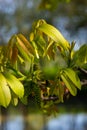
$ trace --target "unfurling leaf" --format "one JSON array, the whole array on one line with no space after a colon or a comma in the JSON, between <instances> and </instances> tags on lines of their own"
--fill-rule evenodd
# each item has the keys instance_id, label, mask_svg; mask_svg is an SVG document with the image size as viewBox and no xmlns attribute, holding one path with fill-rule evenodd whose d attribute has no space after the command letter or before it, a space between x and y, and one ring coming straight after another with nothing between
<instances>
[{"instance_id":1,"label":"unfurling leaf","mask_svg":"<svg viewBox=\"0 0 87 130\"><path fill-rule=\"evenodd\" d=\"M34 51L33 47L31 45L27 40L22 34L18 34L17 36L16 34L16 40L17 40L16 44L20 52L23 56L24 57L27 59L30 59L28 58L33 57Z\"/></svg>"},{"instance_id":2,"label":"unfurling leaf","mask_svg":"<svg viewBox=\"0 0 87 130\"><path fill-rule=\"evenodd\" d=\"M53 40L51 41L50 41L47 47L44 51L43 57L44 56L48 55L49 57L50 60L50 56L53 60L54 58L54 54L55 56L53 48L53 42L54 44Z\"/></svg>"},{"instance_id":3,"label":"unfurling leaf","mask_svg":"<svg viewBox=\"0 0 87 130\"><path fill-rule=\"evenodd\" d=\"M29 53L34 54L34 49L27 39L21 34L18 34L17 36L17 40L20 46L24 48L23 49L27 52L28 49L28 53L31 52Z\"/></svg>"},{"instance_id":4,"label":"unfurling leaf","mask_svg":"<svg viewBox=\"0 0 87 130\"><path fill-rule=\"evenodd\" d=\"M17 61L18 55L19 55L23 57L25 59L29 61L31 60L31 56L32 58L34 54L35 54L34 49L27 39L21 34L17 34L19 35L13 35L9 41L8 46L8 51L7 55L9 59L10 59L12 63L15 63L16 59Z\"/></svg>"},{"instance_id":5,"label":"unfurling leaf","mask_svg":"<svg viewBox=\"0 0 87 130\"><path fill-rule=\"evenodd\" d=\"M30 63L31 60L31 56L33 56L29 54L27 49L27 51L25 51L25 50L22 45L21 47L17 42L16 45L17 45L19 52L20 50L20 53L21 57L20 55L21 59L23 59L29 61ZM18 57L19 57L19 56L18 55ZM22 61L23 61L24 60L22 60Z\"/></svg>"},{"instance_id":6,"label":"unfurling leaf","mask_svg":"<svg viewBox=\"0 0 87 130\"><path fill-rule=\"evenodd\" d=\"M12 64L16 64L15 63L17 60L18 54L18 50L16 46L13 46L12 50L10 51L12 51L10 57L10 61L11 59Z\"/></svg>"},{"instance_id":7,"label":"unfurling leaf","mask_svg":"<svg viewBox=\"0 0 87 130\"><path fill-rule=\"evenodd\" d=\"M16 64L15 63L17 59L18 54L18 50L16 44L15 45L16 41L15 36L14 34L9 41L8 43L7 50L7 56L9 60L10 60L12 64Z\"/></svg>"},{"instance_id":8,"label":"unfurling leaf","mask_svg":"<svg viewBox=\"0 0 87 130\"><path fill-rule=\"evenodd\" d=\"M71 47L70 46L68 42L59 31L59 30L56 29L56 28L49 24L45 23L41 24L38 28L38 30L39 30L43 32L51 38L61 47L65 50L67 50Z\"/></svg>"}]
</instances>

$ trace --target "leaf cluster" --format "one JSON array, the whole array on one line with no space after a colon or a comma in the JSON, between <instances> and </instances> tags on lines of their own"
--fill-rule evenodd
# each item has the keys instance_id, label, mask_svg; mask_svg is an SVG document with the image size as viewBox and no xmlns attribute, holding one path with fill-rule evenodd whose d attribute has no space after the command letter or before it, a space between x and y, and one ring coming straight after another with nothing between
<instances>
[{"instance_id":1,"label":"leaf cluster","mask_svg":"<svg viewBox=\"0 0 87 130\"><path fill-rule=\"evenodd\" d=\"M6 47L2 46L0 48L0 105L6 107L11 103L12 103L17 106L19 98L25 105L30 105L31 101L33 101L34 105L38 107L39 109L43 109L45 112L51 108L56 109L54 106L56 104L64 101L64 96L68 94L70 94L74 96L76 96L78 88L79 89L81 89L81 80L79 77L79 72L78 67L83 68L86 66L87 62L87 45L82 45L76 52L74 49L75 43L73 42L70 44L63 36L58 29L47 23L46 22L46 21L42 19L37 21L32 25L32 30L29 36L29 39L26 39L24 35L20 34L16 34L11 37Z\"/></svg>"}]
</instances>

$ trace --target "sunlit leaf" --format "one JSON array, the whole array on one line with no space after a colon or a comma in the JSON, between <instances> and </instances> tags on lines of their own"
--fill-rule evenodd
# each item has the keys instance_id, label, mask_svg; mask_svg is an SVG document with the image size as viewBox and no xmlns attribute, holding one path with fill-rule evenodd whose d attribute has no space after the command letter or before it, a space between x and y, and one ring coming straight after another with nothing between
<instances>
[{"instance_id":1,"label":"sunlit leaf","mask_svg":"<svg viewBox=\"0 0 87 130\"><path fill-rule=\"evenodd\" d=\"M76 96L77 92L77 91L76 87L73 83L65 74L61 74L61 78L70 92L73 96Z\"/></svg>"},{"instance_id":2,"label":"sunlit leaf","mask_svg":"<svg viewBox=\"0 0 87 130\"><path fill-rule=\"evenodd\" d=\"M34 33L32 31L30 34L30 41L32 42L34 39Z\"/></svg>"},{"instance_id":3,"label":"sunlit leaf","mask_svg":"<svg viewBox=\"0 0 87 130\"><path fill-rule=\"evenodd\" d=\"M50 42L47 47L44 51L43 57L44 56L48 55L49 57L54 58L53 45L53 41L50 41Z\"/></svg>"},{"instance_id":4,"label":"sunlit leaf","mask_svg":"<svg viewBox=\"0 0 87 130\"><path fill-rule=\"evenodd\" d=\"M76 72L69 68L68 68L64 70L64 72L73 83L77 88L81 89L81 83L79 78L76 73Z\"/></svg>"},{"instance_id":5,"label":"sunlit leaf","mask_svg":"<svg viewBox=\"0 0 87 130\"><path fill-rule=\"evenodd\" d=\"M24 88L22 84L16 77L9 73L5 73L4 76L5 74L6 80L9 86L16 95L20 98L22 98L24 94Z\"/></svg>"},{"instance_id":6,"label":"sunlit leaf","mask_svg":"<svg viewBox=\"0 0 87 130\"><path fill-rule=\"evenodd\" d=\"M24 63L24 59L19 55L18 54L18 58L21 63Z\"/></svg>"},{"instance_id":7,"label":"sunlit leaf","mask_svg":"<svg viewBox=\"0 0 87 130\"><path fill-rule=\"evenodd\" d=\"M17 34L19 35L13 35L9 41L8 46L8 57L9 57L11 61L15 61L17 58L19 51L20 53L25 60L26 58L29 62L31 57L33 57L34 51L34 50L32 46L28 41L22 34Z\"/></svg>"},{"instance_id":8,"label":"sunlit leaf","mask_svg":"<svg viewBox=\"0 0 87 130\"><path fill-rule=\"evenodd\" d=\"M20 51L20 55L22 55L20 56L21 57L21 59L24 58L26 60L30 62L31 61L31 57L33 56L28 53L28 49L27 52L24 49L22 46L20 46L18 43L15 44L17 45L19 51ZM29 54L29 55L28 55ZM22 56L22 57L21 56ZM22 61L23 61L23 60Z\"/></svg>"},{"instance_id":9,"label":"sunlit leaf","mask_svg":"<svg viewBox=\"0 0 87 130\"><path fill-rule=\"evenodd\" d=\"M3 107L7 107L9 104L11 100L11 95L9 86L8 86L5 78L1 72L0 74L0 105L5 106Z\"/></svg>"},{"instance_id":10,"label":"sunlit leaf","mask_svg":"<svg viewBox=\"0 0 87 130\"><path fill-rule=\"evenodd\" d=\"M30 46L30 44L28 43L28 41L23 37L23 39L21 39L20 35L16 35L17 41L16 44L18 48L20 50L20 53L25 54L29 56L32 57L33 55L32 53L34 52L32 51L33 49L32 49L34 47ZM24 55L25 57L27 57ZM20 49L20 48L22 48ZM21 50L22 49L22 51ZM22 51L23 51L23 52Z\"/></svg>"},{"instance_id":11,"label":"sunlit leaf","mask_svg":"<svg viewBox=\"0 0 87 130\"><path fill-rule=\"evenodd\" d=\"M30 35L30 40L32 45L35 51L37 57L42 56L44 52L47 43L46 43L46 41L42 35L38 33L35 34L34 38L32 38L32 35ZM33 39L32 41L31 39ZM32 33L31 33L32 34Z\"/></svg>"},{"instance_id":12,"label":"sunlit leaf","mask_svg":"<svg viewBox=\"0 0 87 130\"><path fill-rule=\"evenodd\" d=\"M57 42L59 46L60 46L64 49L66 50L70 48L70 46L68 42L59 31L59 30L56 29L56 28L49 24L45 23L41 24L38 28L38 30L39 30L43 32L51 38L56 42Z\"/></svg>"},{"instance_id":13,"label":"sunlit leaf","mask_svg":"<svg viewBox=\"0 0 87 130\"><path fill-rule=\"evenodd\" d=\"M19 34L17 35L17 39L20 45L23 46L23 48L27 51L27 48L28 50L31 54L34 54L34 49L30 43L29 42L22 34ZM26 46L24 47L24 46ZM25 48L26 47L26 48Z\"/></svg>"},{"instance_id":14,"label":"sunlit leaf","mask_svg":"<svg viewBox=\"0 0 87 130\"><path fill-rule=\"evenodd\" d=\"M85 44L83 45L79 48L80 49L76 51L73 56L73 61L76 66L81 66L87 63L87 45Z\"/></svg>"},{"instance_id":15,"label":"sunlit leaf","mask_svg":"<svg viewBox=\"0 0 87 130\"><path fill-rule=\"evenodd\" d=\"M35 50L36 57L39 59L38 48L35 42L33 41L32 40L32 44Z\"/></svg>"},{"instance_id":16,"label":"sunlit leaf","mask_svg":"<svg viewBox=\"0 0 87 130\"><path fill-rule=\"evenodd\" d=\"M35 42L38 48L39 56L42 56L44 52L46 45L47 44L44 38L44 37L39 34L40 35L36 34L38 35L35 37Z\"/></svg>"}]
</instances>

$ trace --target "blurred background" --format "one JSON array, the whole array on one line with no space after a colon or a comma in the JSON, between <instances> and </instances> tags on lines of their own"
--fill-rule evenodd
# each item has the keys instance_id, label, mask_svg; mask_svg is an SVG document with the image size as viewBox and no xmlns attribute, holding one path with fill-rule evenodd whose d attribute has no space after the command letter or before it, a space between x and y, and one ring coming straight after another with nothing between
<instances>
[{"instance_id":1,"label":"blurred background","mask_svg":"<svg viewBox=\"0 0 87 130\"><path fill-rule=\"evenodd\" d=\"M7 44L11 36L16 33L21 33L25 35L28 38L31 30L32 24L35 20L42 19L44 19L49 23L53 25L57 28L59 29L66 39L70 42L74 41L76 42L75 49L79 48L81 44L86 44L87 42L87 0L72 0L69 2L63 2L56 0L54 0L52 8L41 0L0 0L0 44ZM32 112L29 107L30 106L24 106L20 103L17 107L10 106L6 109L2 107L0 109L0 130L14 130L12 129L21 130L78 130L87 130L87 114L86 116L87 110L87 92L86 88L81 91L78 91L78 93L76 97L69 96L68 100L67 98L63 104L58 104L58 113L57 117L52 116L54 115L49 116L37 111L35 111L35 108L32 108Z\"/></svg>"}]
</instances>

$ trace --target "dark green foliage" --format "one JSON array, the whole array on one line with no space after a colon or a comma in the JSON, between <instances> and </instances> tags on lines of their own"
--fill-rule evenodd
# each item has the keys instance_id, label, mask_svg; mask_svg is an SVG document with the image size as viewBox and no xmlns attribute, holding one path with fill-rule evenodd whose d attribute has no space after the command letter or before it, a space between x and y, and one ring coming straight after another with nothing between
<instances>
[{"instance_id":1,"label":"dark green foliage","mask_svg":"<svg viewBox=\"0 0 87 130\"><path fill-rule=\"evenodd\" d=\"M51 10L51 11L57 8L58 4L62 2L67 2L67 3L71 1L69 0L42 0L40 6L38 6L42 9L44 9Z\"/></svg>"},{"instance_id":2,"label":"dark green foliage","mask_svg":"<svg viewBox=\"0 0 87 130\"><path fill-rule=\"evenodd\" d=\"M32 105L30 104L34 103L32 104L37 107L40 108L41 108L41 99L40 86L37 85L39 84L37 84L32 81L25 81L24 86L25 90L24 99L26 96L26 98L24 101L22 98L22 102L27 105L30 105L31 108Z\"/></svg>"}]
</instances>

